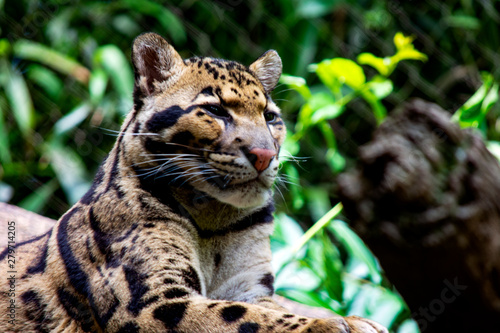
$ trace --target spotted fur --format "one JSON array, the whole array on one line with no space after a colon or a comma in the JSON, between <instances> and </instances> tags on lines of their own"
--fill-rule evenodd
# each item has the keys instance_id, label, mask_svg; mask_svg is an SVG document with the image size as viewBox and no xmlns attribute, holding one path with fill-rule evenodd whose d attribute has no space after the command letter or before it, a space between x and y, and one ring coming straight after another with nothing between
<instances>
[{"instance_id":1,"label":"spotted fur","mask_svg":"<svg viewBox=\"0 0 500 333\"><path fill-rule=\"evenodd\" d=\"M1 332L264 332L383 332L383 327L360 318L311 319L288 313L272 301L273 283L269 237L273 229L271 188L278 170L277 156L285 135L285 127L278 108L269 96L281 73L281 60L275 51L268 51L248 67L230 61L208 58L193 58L185 60L159 35L148 33L138 37L134 43L132 56L135 69L134 107L126 119L114 147L100 168L89 191L61 218L50 232L17 247L16 318L12 326L4 316L0 322ZM0 302L1 313L6 313L9 297L1 297ZM0 256L3 272L7 261L5 250ZM9 287L3 281L2 293Z\"/></svg>"}]
</instances>

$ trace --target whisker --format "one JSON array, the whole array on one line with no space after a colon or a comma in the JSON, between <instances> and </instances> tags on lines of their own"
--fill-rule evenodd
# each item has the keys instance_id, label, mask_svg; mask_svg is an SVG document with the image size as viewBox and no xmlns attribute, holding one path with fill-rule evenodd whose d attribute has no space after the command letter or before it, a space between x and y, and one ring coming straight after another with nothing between
<instances>
[{"instance_id":1,"label":"whisker","mask_svg":"<svg viewBox=\"0 0 500 333\"><path fill-rule=\"evenodd\" d=\"M109 129L101 127L99 127L97 128L107 133L104 134L116 136L118 136L116 137L129 135L134 136L159 136L159 134L157 133L133 133L123 132L116 130Z\"/></svg>"}]
</instances>

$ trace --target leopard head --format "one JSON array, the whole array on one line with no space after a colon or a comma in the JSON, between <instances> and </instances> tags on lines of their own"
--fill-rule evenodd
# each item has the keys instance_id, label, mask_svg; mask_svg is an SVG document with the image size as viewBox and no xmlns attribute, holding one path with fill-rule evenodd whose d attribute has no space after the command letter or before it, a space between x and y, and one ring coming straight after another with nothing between
<instances>
[{"instance_id":1,"label":"leopard head","mask_svg":"<svg viewBox=\"0 0 500 333\"><path fill-rule=\"evenodd\" d=\"M168 179L169 186L190 187L202 192L219 201L240 208L260 207L270 199L272 186L278 173L278 155L287 131L280 115L280 111L269 95L278 82L282 69L281 60L276 51L272 50L266 52L248 67L232 61L203 57L197 57L183 60L176 50L162 37L151 32L138 36L133 45L132 58L135 69L135 81L133 121L134 125L125 129L128 150L128 164L134 167L137 175L159 179Z\"/></svg>"}]
</instances>

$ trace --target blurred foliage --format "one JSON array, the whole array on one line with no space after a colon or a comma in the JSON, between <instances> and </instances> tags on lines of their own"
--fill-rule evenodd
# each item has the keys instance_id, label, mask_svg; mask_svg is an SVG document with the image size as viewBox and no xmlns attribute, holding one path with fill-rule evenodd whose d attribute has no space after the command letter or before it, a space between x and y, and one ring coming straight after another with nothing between
<instances>
[{"instance_id":1,"label":"blurred foliage","mask_svg":"<svg viewBox=\"0 0 500 333\"><path fill-rule=\"evenodd\" d=\"M498 99L500 68L500 2L492 0L476 1L465 0L436 1L350 0L204 1L184 0L162 1L138 0L101 1L61 0L24 0L7 2L0 0L0 199L56 219L86 191L98 166L112 146L124 116L132 106L133 72L129 61L131 43L135 36L146 31L154 31L167 37L184 57L202 55L233 59L248 65L267 49L275 48L283 59L285 76L273 96L282 109L290 132L284 148L289 154L285 156L278 196L277 227L272 243L276 256L274 264L278 273L276 282L277 292L308 304L319 305L344 314L356 314L376 319L398 333L417 331L403 302L384 277L376 260L343 220L335 195L335 175L355 163L358 146L368 141L373 131L393 108L411 97L422 97L455 112L454 119L462 126L473 127L482 133L491 151L500 155L500 109Z\"/></svg>"},{"instance_id":2,"label":"blurred foliage","mask_svg":"<svg viewBox=\"0 0 500 333\"><path fill-rule=\"evenodd\" d=\"M315 214L322 217L302 235L299 224L284 212L277 216L278 228L272 242L275 262L277 292L303 303L327 308L341 315L358 314L371 318L392 329L403 327L401 331L418 331L404 302L384 278L376 259L367 247L343 221L333 219L343 210L340 202L330 209L331 195L323 189L317 188L301 191L299 186L291 181L293 209L298 210L306 203L314 207ZM316 132L323 142L322 146L326 149L324 158L318 162L329 166L331 177L345 170L346 160L337 147L336 136L330 122L343 114L348 104L358 98L368 104L378 125L387 118L387 110L381 101L393 92L395 84L388 78L401 60L427 60L427 56L415 49L412 43L413 39L397 32L393 40L396 51L394 55L381 58L365 51L356 58L359 64L349 59L339 57L325 60L309 66L309 70L317 75L322 85L314 90L306 84L306 79L284 74L280 81L298 93L305 101L300 109L294 128L289 128L289 134L282 150L282 155L292 157L301 153L302 139ZM286 179L301 179L300 171L290 160L284 162L283 175ZM378 73L368 80L361 65L368 65L376 69Z\"/></svg>"}]
</instances>

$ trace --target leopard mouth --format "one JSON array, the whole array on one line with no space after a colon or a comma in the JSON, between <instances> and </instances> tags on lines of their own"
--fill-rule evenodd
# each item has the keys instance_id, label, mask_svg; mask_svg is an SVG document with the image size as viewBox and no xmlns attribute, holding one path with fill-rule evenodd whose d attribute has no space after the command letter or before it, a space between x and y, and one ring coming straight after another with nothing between
<instances>
[{"instance_id":1,"label":"leopard mouth","mask_svg":"<svg viewBox=\"0 0 500 333\"><path fill-rule=\"evenodd\" d=\"M264 189L269 189L270 187L266 185L258 175L252 178L243 180L238 179L234 178L229 178L221 175L220 177L214 177L206 179L208 183L215 186L221 190L235 190L242 189L250 187L256 187L254 186L260 187Z\"/></svg>"}]
</instances>

